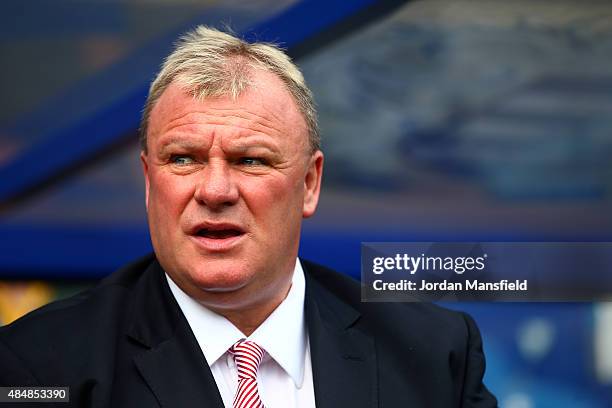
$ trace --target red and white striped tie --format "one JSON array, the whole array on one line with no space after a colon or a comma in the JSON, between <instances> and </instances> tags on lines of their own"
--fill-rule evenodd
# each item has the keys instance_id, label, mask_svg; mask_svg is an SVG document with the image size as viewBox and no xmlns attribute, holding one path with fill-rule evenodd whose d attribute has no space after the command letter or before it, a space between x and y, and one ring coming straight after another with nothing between
<instances>
[{"instance_id":1,"label":"red and white striped tie","mask_svg":"<svg viewBox=\"0 0 612 408\"><path fill-rule=\"evenodd\" d=\"M240 340L231 347L229 351L233 356L238 372L238 385L236 395L233 402L233 408L265 408L263 403L260 398L257 381L257 373L264 354L264 350L252 341Z\"/></svg>"}]
</instances>

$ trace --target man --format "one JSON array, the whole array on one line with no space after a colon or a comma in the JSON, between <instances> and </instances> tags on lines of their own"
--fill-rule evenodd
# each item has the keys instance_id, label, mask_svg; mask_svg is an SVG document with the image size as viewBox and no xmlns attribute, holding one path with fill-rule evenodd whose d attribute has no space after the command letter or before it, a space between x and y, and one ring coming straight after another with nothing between
<instances>
[{"instance_id":1,"label":"man","mask_svg":"<svg viewBox=\"0 0 612 408\"><path fill-rule=\"evenodd\" d=\"M154 255L118 271L89 292L42 308L0 331L1 386L70 386L71 406L117 407L494 407L497 402L482 384L484 358L478 329L468 316L427 304L359 303L360 284L325 268L297 259L301 220L315 213L320 191L323 161L312 97L298 68L274 45L248 44L228 34L200 26L181 40L152 84L141 124L142 162L146 186L146 205Z\"/></svg>"}]
</instances>

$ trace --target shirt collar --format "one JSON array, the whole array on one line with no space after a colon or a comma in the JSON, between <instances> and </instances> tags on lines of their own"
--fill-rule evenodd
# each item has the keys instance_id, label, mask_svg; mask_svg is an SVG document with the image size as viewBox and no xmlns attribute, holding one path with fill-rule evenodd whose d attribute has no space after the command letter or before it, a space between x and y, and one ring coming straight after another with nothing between
<instances>
[{"instance_id":1,"label":"shirt collar","mask_svg":"<svg viewBox=\"0 0 612 408\"><path fill-rule=\"evenodd\" d=\"M304 375L304 366L307 338L304 316L305 282L304 273L298 258L293 273L292 284L287 296L262 324L248 338L264 348L267 352L291 377L297 388L301 387ZM236 342L244 337L243 333L224 317L209 310L183 292L166 273L167 279L170 289L189 324L210 367Z\"/></svg>"}]
</instances>

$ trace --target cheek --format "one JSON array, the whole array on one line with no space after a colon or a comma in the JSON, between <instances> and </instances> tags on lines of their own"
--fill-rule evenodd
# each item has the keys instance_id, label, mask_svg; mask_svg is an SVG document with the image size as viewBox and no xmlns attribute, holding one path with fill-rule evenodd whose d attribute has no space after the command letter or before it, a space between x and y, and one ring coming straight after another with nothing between
<instances>
[{"instance_id":1,"label":"cheek","mask_svg":"<svg viewBox=\"0 0 612 408\"><path fill-rule=\"evenodd\" d=\"M250 210L256 218L272 217L271 222L283 224L288 221L286 217L296 214L301 218L303 195L303 183L297 182L295 177L287 177L284 175L281 177L269 177L257 179L243 180L241 183L241 194Z\"/></svg>"},{"instance_id":2,"label":"cheek","mask_svg":"<svg viewBox=\"0 0 612 408\"><path fill-rule=\"evenodd\" d=\"M158 172L152 175L150 179L149 196L149 211L157 212L158 214L171 215L177 215L185 206L193 196L194 187L187 177L179 177Z\"/></svg>"}]
</instances>

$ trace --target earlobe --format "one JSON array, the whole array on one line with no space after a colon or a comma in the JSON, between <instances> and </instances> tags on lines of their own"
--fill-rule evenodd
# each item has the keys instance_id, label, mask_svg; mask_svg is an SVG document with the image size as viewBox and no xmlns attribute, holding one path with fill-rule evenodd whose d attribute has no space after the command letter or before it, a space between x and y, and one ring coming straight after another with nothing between
<instances>
[{"instance_id":1,"label":"earlobe","mask_svg":"<svg viewBox=\"0 0 612 408\"><path fill-rule=\"evenodd\" d=\"M320 193L324 156L322 152L319 150L311 156L304 182L304 192L303 215L304 218L308 218L314 214L316 210Z\"/></svg>"},{"instance_id":2,"label":"earlobe","mask_svg":"<svg viewBox=\"0 0 612 408\"><path fill-rule=\"evenodd\" d=\"M140 157L143 169L143 172L145 184L145 204L147 211L148 209L149 190L150 182L149 184L148 167L147 156L145 152L141 152Z\"/></svg>"}]
</instances>

